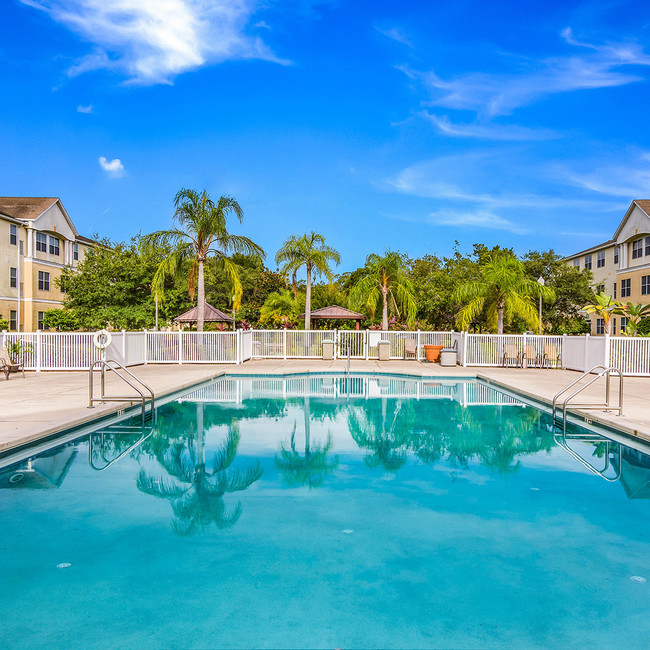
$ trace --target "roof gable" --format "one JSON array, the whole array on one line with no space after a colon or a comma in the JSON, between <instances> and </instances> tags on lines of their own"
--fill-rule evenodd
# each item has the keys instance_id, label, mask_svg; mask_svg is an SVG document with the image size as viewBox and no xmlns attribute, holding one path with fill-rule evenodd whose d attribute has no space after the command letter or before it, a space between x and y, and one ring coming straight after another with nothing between
<instances>
[{"instance_id":1,"label":"roof gable","mask_svg":"<svg viewBox=\"0 0 650 650\"><path fill-rule=\"evenodd\" d=\"M613 237L619 244L641 234L650 234L650 200L634 200L631 204L616 231Z\"/></svg>"}]
</instances>

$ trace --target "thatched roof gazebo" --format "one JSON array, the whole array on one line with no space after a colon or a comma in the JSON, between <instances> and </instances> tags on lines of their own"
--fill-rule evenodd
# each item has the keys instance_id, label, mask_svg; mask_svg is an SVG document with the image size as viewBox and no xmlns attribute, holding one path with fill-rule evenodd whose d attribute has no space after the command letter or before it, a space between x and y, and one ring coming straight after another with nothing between
<instances>
[{"instance_id":1,"label":"thatched roof gazebo","mask_svg":"<svg viewBox=\"0 0 650 650\"><path fill-rule=\"evenodd\" d=\"M222 322L230 324L234 324L234 319L230 317L220 310L215 308L206 301L204 304L204 322ZM193 323L197 322L198 316L198 306L197 306L174 318L174 322L179 323Z\"/></svg>"},{"instance_id":2,"label":"thatched roof gazebo","mask_svg":"<svg viewBox=\"0 0 650 650\"><path fill-rule=\"evenodd\" d=\"M345 308L333 304L332 306L324 307L311 312L311 319L316 320L320 319L325 320L356 320L356 330L360 330L360 322L365 319L365 315L360 313L354 312ZM306 318L304 313L298 317L302 319Z\"/></svg>"}]
</instances>

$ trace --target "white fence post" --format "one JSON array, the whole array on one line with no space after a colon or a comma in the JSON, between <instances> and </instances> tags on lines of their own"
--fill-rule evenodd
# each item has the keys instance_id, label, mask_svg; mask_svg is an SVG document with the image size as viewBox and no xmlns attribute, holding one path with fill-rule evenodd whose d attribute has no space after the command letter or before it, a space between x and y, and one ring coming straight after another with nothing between
<instances>
[{"instance_id":1,"label":"white fence post","mask_svg":"<svg viewBox=\"0 0 650 650\"><path fill-rule=\"evenodd\" d=\"M522 361L522 368L527 368L528 366L528 362L526 356L527 335L524 331L523 337L522 348L522 353L521 351L522 357L521 356Z\"/></svg>"},{"instance_id":2,"label":"white fence post","mask_svg":"<svg viewBox=\"0 0 650 650\"><path fill-rule=\"evenodd\" d=\"M468 334L466 330L461 333L461 344L462 348L461 353L461 363L462 367L466 367L468 340Z\"/></svg>"},{"instance_id":3,"label":"white fence post","mask_svg":"<svg viewBox=\"0 0 650 650\"><path fill-rule=\"evenodd\" d=\"M40 372L42 365L42 334L41 330L36 329L36 372Z\"/></svg>"},{"instance_id":4,"label":"white fence post","mask_svg":"<svg viewBox=\"0 0 650 650\"><path fill-rule=\"evenodd\" d=\"M287 331L286 327L283 331L283 359L286 360L287 358Z\"/></svg>"},{"instance_id":5,"label":"white fence post","mask_svg":"<svg viewBox=\"0 0 650 650\"><path fill-rule=\"evenodd\" d=\"M604 336L605 341L604 350L604 359L603 364L605 368L609 367L610 363L610 350L611 344L610 340L610 336L607 332Z\"/></svg>"},{"instance_id":6,"label":"white fence post","mask_svg":"<svg viewBox=\"0 0 650 650\"><path fill-rule=\"evenodd\" d=\"M6 340L7 331L6 330L2 330L2 336L1 343L0 347L7 347Z\"/></svg>"},{"instance_id":7,"label":"white fence post","mask_svg":"<svg viewBox=\"0 0 650 650\"><path fill-rule=\"evenodd\" d=\"M583 372L588 370L589 368L588 364L589 352L589 342L590 336L589 334L585 334L584 356L583 365L583 369L582 367Z\"/></svg>"},{"instance_id":8,"label":"white fence post","mask_svg":"<svg viewBox=\"0 0 650 650\"><path fill-rule=\"evenodd\" d=\"M241 334L241 330L236 330L236 364L240 366L243 355L242 348Z\"/></svg>"},{"instance_id":9,"label":"white fence post","mask_svg":"<svg viewBox=\"0 0 650 650\"><path fill-rule=\"evenodd\" d=\"M420 350L421 334L420 329L417 330L416 341L416 358L419 363L421 357L420 354Z\"/></svg>"},{"instance_id":10,"label":"white fence post","mask_svg":"<svg viewBox=\"0 0 650 650\"><path fill-rule=\"evenodd\" d=\"M182 353L183 343L182 339L183 331L182 329L179 329L178 346L178 365L182 365L182 360L183 358Z\"/></svg>"},{"instance_id":11,"label":"white fence post","mask_svg":"<svg viewBox=\"0 0 650 650\"><path fill-rule=\"evenodd\" d=\"M563 335L561 351L561 369L564 370L566 369L565 356L566 345L567 337L566 339L567 335L565 332Z\"/></svg>"},{"instance_id":12,"label":"white fence post","mask_svg":"<svg viewBox=\"0 0 650 650\"><path fill-rule=\"evenodd\" d=\"M128 365L126 357L126 333L125 329L121 329L122 337L122 357L125 365ZM146 340L146 334L145 336L145 342Z\"/></svg>"}]
</instances>

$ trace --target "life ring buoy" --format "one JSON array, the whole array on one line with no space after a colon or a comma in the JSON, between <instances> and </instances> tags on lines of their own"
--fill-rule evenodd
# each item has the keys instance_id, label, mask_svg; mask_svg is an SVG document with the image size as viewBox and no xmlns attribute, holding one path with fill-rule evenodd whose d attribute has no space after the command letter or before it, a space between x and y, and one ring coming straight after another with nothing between
<instances>
[{"instance_id":1,"label":"life ring buoy","mask_svg":"<svg viewBox=\"0 0 650 650\"><path fill-rule=\"evenodd\" d=\"M109 347L112 341L112 336L110 332L105 329L103 329L96 332L93 336L93 342L96 348L103 350Z\"/></svg>"}]
</instances>

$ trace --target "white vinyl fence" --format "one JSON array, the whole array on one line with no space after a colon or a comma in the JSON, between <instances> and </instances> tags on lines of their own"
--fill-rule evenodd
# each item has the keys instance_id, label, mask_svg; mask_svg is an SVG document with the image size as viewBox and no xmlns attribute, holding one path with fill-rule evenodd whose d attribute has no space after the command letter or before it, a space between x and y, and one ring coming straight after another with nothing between
<instances>
[{"instance_id":1,"label":"white vinyl fence","mask_svg":"<svg viewBox=\"0 0 650 650\"><path fill-rule=\"evenodd\" d=\"M650 338L634 337L469 334L465 332L443 332L403 331L395 332L335 330L253 330L230 332L156 332L143 330L134 332L114 332L106 356L126 365L151 364L239 364L251 359L267 358L280 359L322 359L324 342L333 342L335 358L349 358L370 360L378 359L378 341L388 341L390 359L404 359L405 340L412 339L416 342L416 357L424 360L426 345L439 345L456 349L459 364L463 366L489 367L502 366L561 368L584 371L598 364L618 367L625 375L650 376ZM57 333L45 332L27 333L1 332L0 347L19 340L30 347L22 356L27 370L85 370L102 355L93 345L93 333Z\"/></svg>"}]
</instances>

